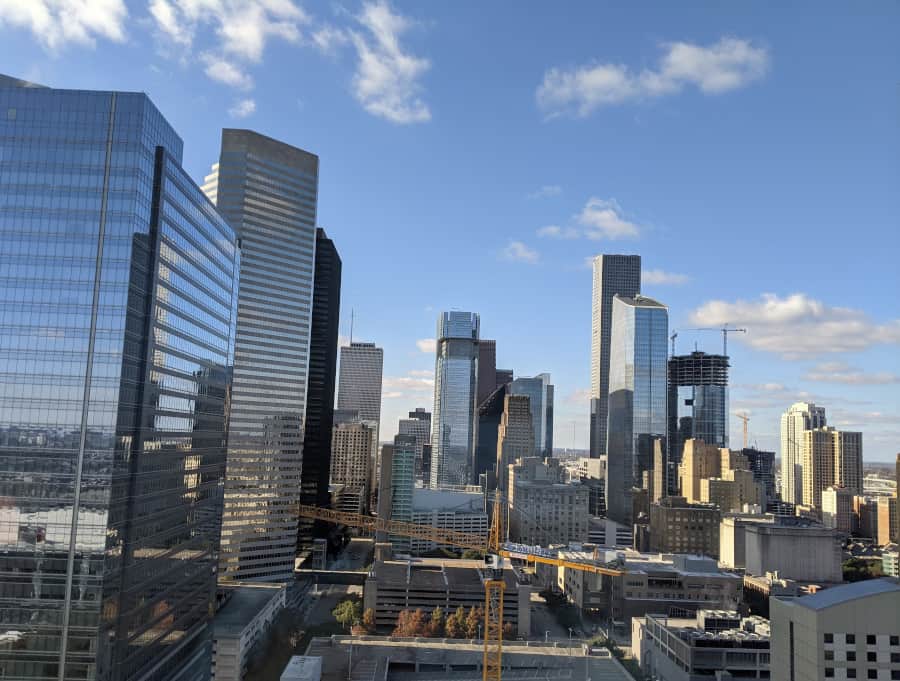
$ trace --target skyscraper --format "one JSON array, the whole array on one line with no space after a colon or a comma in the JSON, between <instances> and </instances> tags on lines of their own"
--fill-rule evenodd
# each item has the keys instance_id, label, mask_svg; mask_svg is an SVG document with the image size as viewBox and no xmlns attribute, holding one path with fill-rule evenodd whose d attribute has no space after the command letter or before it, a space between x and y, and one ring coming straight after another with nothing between
<instances>
[{"instance_id":1,"label":"skyscraper","mask_svg":"<svg viewBox=\"0 0 900 681\"><path fill-rule=\"evenodd\" d=\"M341 495L342 502L340 510L362 513L368 506L369 491L373 472L373 463L371 451L375 428L371 422L362 422L358 420L347 420L334 423L332 434L332 445L330 479L331 484L342 486Z\"/></svg>"},{"instance_id":2,"label":"skyscraper","mask_svg":"<svg viewBox=\"0 0 900 681\"><path fill-rule=\"evenodd\" d=\"M666 383L668 328L668 308L655 300L642 296L628 297L617 295L613 299L611 345L609 365L608 429L606 495L608 518L626 525L632 524L632 488L641 486L643 474L652 470L654 439L665 439L667 394Z\"/></svg>"},{"instance_id":3,"label":"skyscraper","mask_svg":"<svg viewBox=\"0 0 900 681\"><path fill-rule=\"evenodd\" d=\"M435 374L435 393L433 414L431 487L469 484L471 462L474 455L477 433L476 411L478 370L479 316L475 313L458 311L442 312L438 320Z\"/></svg>"},{"instance_id":4,"label":"skyscraper","mask_svg":"<svg viewBox=\"0 0 900 681\"><path fill-rule=\"evenodd\" d=\"M801 451L803 444L803 431L826 426L825 408L808 403L795 403L781 416L781 499L792 504L801 504L803 499L803 477Z\"/></svg>"},{"instance_id":5,"label":"skyscraper","mask_svg":"<svg viewBox=\"0 0 900 681\"><path fill-rule=\"evenodd\" d=\"M409 414L409 418L400 420L399 423L398 433L402 435L410 435L414 437L416 442L415 453L415 466L414 473L416 480L421 480L423 475L423 447L430 443L431 431L431 413L422 408L417 408Z\"/></svg>"},{"instance_id":6,"label":"skyscraper","mask_svg":"<svg viewBox=\"0 0 900 681\"><path fill-rule=\"evenodd\" d=\"M4 483L0 531L4 645L0 646L0 677L20 679L99 679L202 679L211 665L210 608L214 596L225 459L225 406L233 344L239 256L235 233L181 168L182 141L145 94L21 87L20 82L0 76L0 198L0 440L0 470Z\"/></svg>"},{"instance_id":7,"label":"skyscraper","mask_svg":"<svg viewBox=\"0 0 900 681\"><path fill-rule=\"evenodd\" d=\"M508 492L508 467L519 459L533 456L535 451L534 434L532 423L532 413L529 396L523 395L515 395L509 394L505 397L503 411L498 429L498 434L496 446L496 471L497 489L505 496Z\"/></svg>"},{"instance_id":8,"label":"skyscraper","mask_svg":"<svg viewBox=\"0 0 900 681\"><path fill-rule=\"evenodd\" d=\"M844 488L857 495L863 494L862 453L862 433L839 431L829 426L805 430L801 433L800 464L802 471L803 496L802 503L821 512L822 506L821 495L824 490L832 486Z\"/></svg>"},{"instance_id":9,"label":"skyscraper","mask_svg":"<svg viewBox=\"0 0 900 681\"><path fill-rule=\"evenodd\" d=\"M342 262L333 242L320 227L316 232L316 245L311 329L310 334L309 371L301 480L301 503L327 508L329 500L328 486L329 480L339 325ZM327 529L321 524L315 525L311 520L300 518L298 532L298 549L309 546L314 535L323 536Z\"/></svg>"},{"instance_id":10,"label":"skyscraper","mask_svg":"<svg viewBox=\"0 0 900 681\"><path fill-rule=\"evenodd\" d=\"M529 397L534 435L534 455L543 458L551 457L553 453L553 409L554 387L550 382L550 375L546 372L533 377L521 377L512 381L510 385L510 393L516 395L524 395Z\"/></svg>"},{"instance_id":11,"label":"skyscraper","mask_svg":"<svg viewBox=\"0 0 900 681\"><path fill-rule=\"evenodd\" d=\"M228 461L222 536L221 580L292 580L299 521L295 508L301 497L301 478L315 263L318 156L248 130L224 129L220 157L203 187L241 238L242 252L233 385L230 408Z\"/></svg>"},{"instance_id":12,"label":"skyscraper","mask_svg":"<svg viewBox=\"0 0 900 681\"><path fill-rule=\"evenodd\" d=\"M728 409L728 357L695 351L688 355L673 356L668 361L668 465L673 472L681 461L683 447L686 440L694 438L719 448L728 447L729 436Z\"/></svg>"},{"instance_id":13,"label":"skyscraper","mask_svg":"<svg viewBox=\"0 0 900 681\"><path fill-rule=\"evenodd\" d=\"M478 420L476 450L473 460L472 475L473 480L478 481L481 474L487 474L488 478L486 481L489 492L496 486L496 457L499 426L504 409L505 399L509 392L509 383L503 383L495 389L493 393L478 406L477 413Z\"/></svg>"},{"instance_id":14,"label":"skyscraper","mask_svg":"<svg viewBox=\"0 0 900 681\"><path fill-rule=\"evenodd\" d=\"M415 436L398 434L394 438L392 448L390 485L387 489L379 490L379 494L386 493L390 496L390 512L388 517L392 520L411 522L413 511L413 492L415 484L414 471L416 444ZM409 549L409 539L404 537L391 536L390 541L400 548ZM381 463L385 466L386 462Z\"/></svg>"},{"instance_id":15,"label":"skyscraper","mask_svg":"<svg viewBox=\"0 0 900 681\"><path fill-rule=\"evenodd\" d=\"M613 297L617 294L630 298L641 293L641 258L637 255L601 255L595 256L593 263L592 323L591 340L591 413L590 456L595 459L606 452L610 366L611 328L613 304Z\"/></svg>"},{"instance_id":16,"label":"skyscraper","mask_svg":"<svg viewBox=\"0 0 900 681\"><path fill-rule=\"evenodd\" d=\"M378 347L373 343L355 341L340 348L340 368L338 394L338 409L358 409L360 419L378 424L380 420L382 391L383 367L383 349Z\"/></svg>"},{"instance_id":17,"label":"skyscraper","mask_svg":"<svg viewBox=\"0 0 900 681\"><path fill-rule=\"evenodd\" d=\"M496 354L496 340L479 339L478 389L477 405L479 405L496 389L497 385Z\"/></svg>"}]
</instances>

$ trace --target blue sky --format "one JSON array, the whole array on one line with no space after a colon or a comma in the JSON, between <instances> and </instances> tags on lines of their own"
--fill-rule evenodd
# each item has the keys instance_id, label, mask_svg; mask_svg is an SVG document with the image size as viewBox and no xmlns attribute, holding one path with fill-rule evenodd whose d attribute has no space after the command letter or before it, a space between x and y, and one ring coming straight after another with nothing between
<instances>
[{"instance_id":1,"label":"blue sky","mask_svg":"<svg viewBox=\"0 0 900 681\"><path fill-rule=\"evenodd\" d=\"M564 4L513 3L305 2L286 0L35 0L0 2L0 71L53 86L146 91L185 140L185 166L199 182L217 155L221 127L248 127L317 153L321 158L319 221L336 241L344 263L342 333L349 333L350 307L356 309L356 337L385 347L384 436L395 433L397 417L417 406L432 406L434 325L439 310L452 307L480 312L483 336L498 339L498 363L526 376L549 370L556 385L556 446L587 446L591 277L585 259L600 252L642 254L646 292L669 305L672 329L735 323L750 331L732 336L732 411L750 413L751 438L777 451L779 413L795 400L822 403L832 425L863 431L865 460L891 460L900 447L900 282L898 271L900 99L900 9L896 3L790 3L783 7L754 3ZM719 350L722 334L680 331L677 350ZM741 421L732 417L732 443L740 442Z\"/></svg>"}]
</instances>

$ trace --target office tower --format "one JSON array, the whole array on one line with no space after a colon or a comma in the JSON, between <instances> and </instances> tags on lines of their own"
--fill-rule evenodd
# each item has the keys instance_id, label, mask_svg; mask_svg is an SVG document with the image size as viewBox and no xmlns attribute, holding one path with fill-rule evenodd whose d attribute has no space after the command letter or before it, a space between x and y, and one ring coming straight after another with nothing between
<instances>
[{"instance_id":1,"label":"office tower","mask_svg":"<svg viewBox=\"0 0 900 681\"><path fill-rule=\"evenodd\" d=\"M825 526L837 530L848 537L852 531L853 505L854 493L846 488L831 486L822 491L822 521Z\"/></svg>"},{"instance_id":2,"label":"office tower","mask_svg":"<svg viewBox=\"0 0 900 681\"><path fill-rule=\"evenodd\" d=\"M496 340L480 339L479 344L478 377L478 388L477 405L479 405L496 389L497 385L496 354Z\"/></svg>"},{"instance_id":3,"label":"office tower","mask_svg":"<svg viewBox=\"0 0 900 681\"><path fill-rule=\"evenodd\" d=\"M882 546L892 542L896 542L900 533L900 524L897 520L898 508L900 505L895 497L885 497L879 497L876 501L876 528L875 539L877 545Z\"/></svg>"},{"instance_id":4,"label":"office tower","mask_svg":"<svg viewBox=\"0 0 900 681\"><path fill-rule=\"evenodd\" d=\"M431 413L422 408L416 408L415 411L409 412L409 418L400 420L398 432L402 435L410 435L414 437L416 441L415 468L415 476L416 480L423 480L423 447L430 442L431 432Z\"/></svg>"},{"instance_id":5,"label":"office tower","mask_svg":"<svg viewBox=\"0 0 900 681\"><path fill-rule=\"evenodd\" d=\"M771 651L770 667L772 681L820 681L824 679L900 679L900 584L896 579L880 578L833 586L799 598L770 598Z\"/></svg>"},{"instance_id":6,"label":"office tower","mask_svg":"<svg viewBox=\"0 0 900 681\"><path fill-rule=\"evenodd\" d=\"M511 541L544 546L586 541L588 537L589 519L588 511L590 491L588 487L579 483L565 484L565 470L557 459L530 457L516 461L509 466L509 536Z\"/></svg>"},{"instance_id":7,"label":"office tower","mask_svg":"<svg viewBox=\"0 0 900 681\"><path fill-rule=\"evenodd\" d=\"M781 416L781 499L792 504L801 504L803 497L803 473L801 461L801 450L803 443L803 431L826 426L825 408L808 403L795 403Z\"/></svg>"},{"instance_id":8,"label":"office tower","mask_svg":"<svg viewBox=\"0 0 900 681\"><path fill-rule=\"evenodd\" d=\"M332 240L328 238L324 230L320 228L316 230L316 240L312 316L310 336L309 371L301 480L301 503L327 508L329 502L329 482L339 323L341 279L341 260ZM298 529L298 549L310 546L314 536L325 536L326 527L301 518Z\"/></svg>"},{"instance_id":9,"label":"office tower","mask_svg":"<svg viewBox=\"0 0 900 681\"><path fill-rule=\"evenodd\" d=\"M497 369L495 373L496 378L495 383L496 386L499 387L508 383L514 380L514 374L513 370L509 369Z\"/></svg>"},{"instance_id":10,"label":"office tower","mask_svg":"<svg viewBox=\"0 0 900 681\"><path fill-rule=\"evenodd\" d=\"M767 503L775 501L777 497L775 486L774 465L775 453L771 452L758 450L754 448L744 448L739 451L747 460L749 468L753 473L755 480L763 485L766 497Z\"/></svg>"},{"instance_id":11,"label":"office tower","mask_svg":"<svg viewBox=\"0 0 900 681\"><path fill-rule=\"evenodd\" d=\"M0 76L0 264L0 470L4 483L0 558L3 644L0 648L0 677L20 679L174 679L204 678L211 665L211 607L214 597L224 474L228 369L232 359L239 255L235 233L181 167L182 141L145 94L45 89Z\"/></svg>"},{"instance_id":12,"label":"office tower","mask_svg":"<svg viewBox=\"0 0 900 681\"><path fill-rule=\"evenodd\" d=\"M695 351L688 355L673 356L668 361L668 464L673 470L680 464L684 442L693 437L721 448L729 446L728 397L728 357Z\"/></svg>"},{"instance_id":13,"label":"office tower","mask_svg":"<svg viewBox=\"0 0 900 681\"><path fill-rule=\"evenodd\" d=\"M591 345L591 408L590 457L595 458L606 453L607 439L608 407L613 301L615 294L632 297L640 294L641 274L641 260L639 255L598 255L593 260L592 320Z\"/></svg>"},{"instance_id":14,"label":"office tower","mask_svg":"<svg viewBox=\"0 0 900 681\"><path fill-rule=\"evenodd\" d=\"M650 551L665 553L681 553L702 555L718 558L719 552L719 528L722 512L713 504L691 504L682 496L670 496L650 505Z\"/></svg>"},{"instance_id":15,"label":"office tower","mask_svg":"<svg viewBox=\"0 0 900 681\"><path fill-rule=\"evenodd\" d=\"M373 466L371 453L375 430L373 423L356 420L334 422L332 434L331 453L330 484L342 486L341 496L343 507L339 510L344 510L361 513L367 509Z\"/></svg>"},{"instance_id":16,"label":"office tower","mask_svg":"<svg viewBox=\"0 0 900 681\"><path fill-rule=\"evenodd\" d=\"M524 395L507 395L504 399L504 406L498 430L498 436L496 446L496 472L497 488L504 495L508 494L508 467L518 459L533 456L535 449L532 422L532 415L529 397Z\"/></svg>"},{"instance_id":17,"label":"office tower","mask_svg":"<svg viewBox=\"0 0 900 681\"><path fill-rule=\"evenodd\" d=\"M487 491L492 492L496 486L496 462L498 431L502 415L504 411L505 398L509 393L509 383L504 383L497 387L495 391L478 406L477 415L478 420L476 449L474 459L472 477L477 481L482 474L487 474ZM505 490L500 490L505 494Z\"/></svg>"},{"instance_id":18,"label":"office tower","mask_svg":"<svg viewBox=\"0 0 900 681\"><path fill-rule=\"evenodd\" d=\"M340 366L338 396L338 409L354 409L358 411L360 420L373 422L377 427L380 421L381 409L383 365L383 350L374 343L354 342L340 348Z\"/></svg>"},{"instance_id":19,"label":"office tower","mask_svg":"<svg viewBox=\"0 0 900 681\"><path fill-rule=\"evenodd\" d=\"M531 378L521 377L513 380L510 386L510 393L516 395L524 395L529 397L534 435L534 451L533 455L542 458L552 457L553 451L553 408L554 388L550 381L550 376L547 372Z\"/></svg>"},{"instance_id":20,"label":"office tower","mask_svg":"<svg viewBox=\"0 0 900 681\"><path fill-rule=\"evenodd\" d=\"M688 503L701 502L701 480L720 477L722 456L719 448L698 439L689 439L684 443L683 454L678 470L679 476L679 490L681 495L685 497Z\"/></svg>"},{"instance_id":21,"label":"office tower","mask_svg":"<svg viewBox=\"0 0 900 681\"><path fill-rule=\"evenodd\" d=\"M668 494L667 475L663 445L663 441L657 438L654 442L652 473L653 471L653 478L650 497L650 503L658 502Z\"/></svg>"},{"instance_id":22,"label":"office tower","mask_svg":"<svg viewBox=\"0 0 900 681\"><path fill-rule=\"evenodd\" d=\"M451 311L442 313L438 319L435 373L435 393L433 415L431 487L468 484L472 459L474 455L477 435L476 409L478 368L479 318L477 313Z\"/></svg>"},{"instance_id":23,"label":"office tower","mask_svg":"<svg viewBox=\"0 0 900 681\"><path fill-rule=\"evenodd\" d=\"M219 161L205 179L204 190L238 234L242 247L233 386L230 405L228 457L222 536L220 580L292 580L299 522L295 507L300 500L304 432L315 263L318 156L248 130L223 129Z\"/></svg>"},{"instance_id":24,"label":"office tower","mask_svg":"<svg viewBox=\"0 0 900 681\"><path fill-rule=\"evenodd\" d=\"M606 495L607 514L610 519L626 525L632 525L631 489L640 486L644 472L652 469L653 443L656 438L664 439L666 432L666 370L668 331L668 309L657 301L644 296L627 297L616 295L613 300L611 323L609 368L608 428Z\"/></svg>"},{"instance_id":25,"label":"office tower","mask_svg":"<svg viewBox=\"0 0 900 681\"><path fill-rule=\"evenodd\" d=\"M430 442L422 446L422 474L423 486L427 488L430 486L431 479L432 459L432 446Z\"/></svg>"},{"instance_id":26,"label":"office tower","mask_svg":"<svg viewBox=\"0 0 900 681\"><path fill-rule=\"evenodd\" d=\"M822 509L821 496L823 490L831 486L843 487L856 494L862 494L862 433L840 431L828 426L803 431L800 453L800 462L802 469L803 490L802 503L819 511Z\"/></svg>"},{"instance_id":27,"label":"office tower","mask_svg":"<svg viewBox=\"0 0 900 681\"><path fill-rule=\"evenodd\" d=\"M386 516L392 520L407 522L411 522L413 514L413 492L415 485L414 472L416 445L416 440L414 436L397 434L394 438L392 445L383 445L391 450L390 462L382 457L382 469L389 467L391 472L389 478L389 484L385 487L379 489L379 495L386 493L390 499L388 512ZM409 549L410 541L408 537L390 536L389 540L394 544L396 548ZM379 516L382 510L379 506Z\"/></svg>"}]
</instances>

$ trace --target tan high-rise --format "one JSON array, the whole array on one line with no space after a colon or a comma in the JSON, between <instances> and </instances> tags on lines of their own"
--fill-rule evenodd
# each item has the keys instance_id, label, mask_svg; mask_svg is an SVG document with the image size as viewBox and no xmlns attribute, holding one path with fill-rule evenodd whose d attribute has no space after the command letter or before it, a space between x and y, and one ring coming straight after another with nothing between
<instances>
[{"instance_id":1,"label":"tan high-rise","mask_svg":"<svg viewBox=\"0 0 900 681\"><path fill-rule=\"evenodd\" d=\"M803 494L803 472L801 454L803 443L803 432L809 430L826 426L825 408L809 403L795 403L782 415L781 424L781 497L783 501L795 504L802 504Z\"/></svg>"},{"instance_id":2,"label":"tan high-rise","mask_svg":"<svg viewBox=\"0 0 900 681\"><path fill-rule=\"evenodd\" d=\"M722 455L719 448L697 439L690 439L685 441L683 455L679 470L679 480L681 493L688 503L697 503L701 501L701 480L720 477Z\"/></svg>"},{"instance_id":3,"label":"tan high-rise","mask_svg":"<svg viewBox=\"0 0 900 681\"><path fill-rule=\"evenodd\" d=\"M831 486L843 487L857 494L862 494L862 433L838 431L832 427L823 427L803 431L800 455L800 462L802 470L802 504L822 511L822 491Z\"/></svg>"}]
</instances>

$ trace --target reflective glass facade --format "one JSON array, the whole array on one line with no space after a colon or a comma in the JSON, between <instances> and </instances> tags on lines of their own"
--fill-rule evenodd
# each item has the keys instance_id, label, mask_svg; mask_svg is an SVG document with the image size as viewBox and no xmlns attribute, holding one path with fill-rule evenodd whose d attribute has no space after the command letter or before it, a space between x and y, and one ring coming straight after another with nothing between
<instances>
[{"instance_id":1,"label":"reflective glass facade","mask_svg":"<svg viewBox=\"0 0 900 681\"><path fill-rule=\"evenodd\" d=\"M234 233L180 167L182 142L144 94L5 87L0 83L0 485L0 677L20 679L204 679L210 670L210 605L214 597L225 458L227 368L231 362L238 254Z\"/></svg>"},{"instance_id":2,"label":"reflective glass facade","mask_svg":"<svg viewBox=\"0 0 900 681\"><path fill-rule=\"evenodd\" d=\"M478 363L479 316L475 313L457 311L443 312L438 320L435 379L435 395L432 422L432 450L431 487L469 484L470 467L475 451L477 425L476 414Z\"/></svg>"},{"instance_id":3,"label":"reflective glass facade","mask_svg":"<svg viewBox=\"0 0 900 681\"><path fill-rule=\"evenodd\" d=\"M632 488L641 486L643 473L653 470L653 440L662 439L664 452L667 421L667 401L666 386L668 323L667 308L656 301L642 296L630 297L616 296L613 301L610 363L606 491L607 517L630 526L632 522Z\"/></svg>"},{"instance_id":4,"label":"reflective glass facade","mask_svg":"<svg viewBox=\"0 0 900 681\"><path fill-rule=\"evenodd\" d=\"M220 158L203 187L241 239L241 265L229 431L227 475L222 533L220 577L226 580L292 580L298 533L296 507L301 497L301 473L308 377L315 253L318 164L317 156L248 130L224 129Z\"/></svg>"},{"instance_id":5,"label":"reflective glass facade","mask_svg":"<svg viewBox=\"0 0 900 681\"><path fill-rule=\"evenodd\" d=\"M513 380L510 386L510 394L528 396L530 401L531 417L534 435L534 455L544 458L553 456L553 408L554 388L550 381L550 375L545 372L532 378L522 377Z\"/></svg>"}]
</instances>

